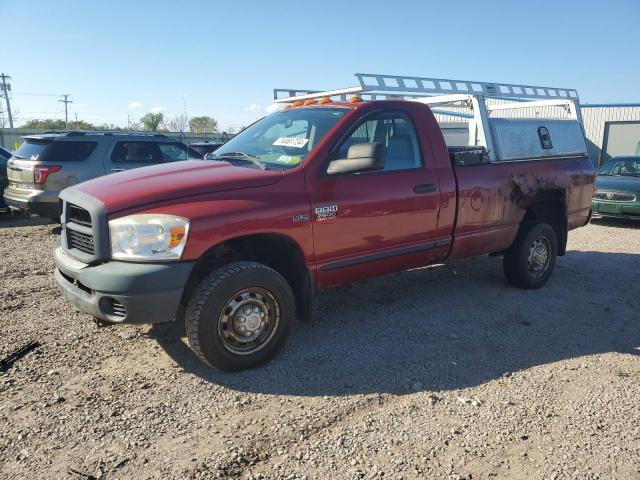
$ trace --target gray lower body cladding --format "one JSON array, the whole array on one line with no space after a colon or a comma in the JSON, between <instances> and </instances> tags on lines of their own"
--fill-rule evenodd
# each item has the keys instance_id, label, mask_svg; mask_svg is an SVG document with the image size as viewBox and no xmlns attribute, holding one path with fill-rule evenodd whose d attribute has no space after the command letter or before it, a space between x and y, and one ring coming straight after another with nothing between
<instances>
[{"instance_id":1,"label":"gray lower body cladding","mask_svg":"<svg viewBox=\"0 0 640 480\"><path fill-rule=\"evenodd\" d=\"M137 324L166 322L174 319L178 310L184 289L195 262L184 262L157 264L112 261L97 265L81 266L67 259L57 243L54 253L56 267L55 278L66 299L80 310L104 321L115 323L130 323Z\"/></svg>"}]
</instances>

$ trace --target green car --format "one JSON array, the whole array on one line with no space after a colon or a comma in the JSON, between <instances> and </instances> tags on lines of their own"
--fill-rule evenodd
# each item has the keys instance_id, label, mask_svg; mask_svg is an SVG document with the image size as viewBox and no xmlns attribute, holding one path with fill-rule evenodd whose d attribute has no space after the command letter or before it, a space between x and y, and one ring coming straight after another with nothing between
<instances>
[{"instance_id":1,"label":"green car","mask_svg":"<svg viewBox=\"0 0 640 480\"><path fill-rule=\"evenodd\" d=\"M611 217L635 219L640 220L640 156L626 156L624 157L614 157L599 168L597 172L597 178L595 184L596 190L592 202L593 217Z\"/></svg>"}]
</instances>

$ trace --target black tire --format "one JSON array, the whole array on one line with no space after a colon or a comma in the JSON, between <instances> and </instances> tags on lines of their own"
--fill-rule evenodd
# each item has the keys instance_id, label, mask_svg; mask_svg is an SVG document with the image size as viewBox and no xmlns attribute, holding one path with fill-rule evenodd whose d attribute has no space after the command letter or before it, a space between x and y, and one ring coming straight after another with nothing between
<instances>
[{"instance_id":1,"label":"black tire","mask_svg":"<svg viewBox=\"0 0 640 480\"><path fill-rule=\"evenodd\" d=\"M512 285L524 289L538 289L545 285L552 273L556 264L558 245L557 237L553 228L548 223L533 223L527 226L523 226L513 244L503 256L503 268L506 278Z\"/></svg>"},{"instance_id":2,"label":"black tire","mask_svg":"<svg viewBox=\"0 0 640 480\"><path fill-rule=\"evenodd\" d=\"M226 265L205 277L195 290L188 304L185 316L185 328L191 348L203 362L214 368L225 371L237 371L255 367L271 359L284 343L295 318L295 300L290 286L280 274L268 266L253 262L239 262Z\"/></svg>"}]
</instances>

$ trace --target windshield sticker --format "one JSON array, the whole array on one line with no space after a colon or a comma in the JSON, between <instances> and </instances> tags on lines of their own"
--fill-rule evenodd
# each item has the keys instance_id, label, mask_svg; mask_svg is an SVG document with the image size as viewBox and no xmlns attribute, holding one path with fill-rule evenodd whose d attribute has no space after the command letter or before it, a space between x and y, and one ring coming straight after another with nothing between
<instances>
[{"instance_id":1,"label":"windshield sticker","mask_svg":"<svg viewBox=\"0 0 640 480\"><path fill-rule=\"evenodd\" d=\"M280 137L274 141L272 145L275 146L281 146L297 148L302 148L306 146L309 140L307 138L291 137Z\"/></svg>"},{"instance_id":2,"label":"windshield sticker","mask_svg":"<svg viewBox=\"0 0 640 480\"><path fill-rule=\"evenodd\" d=\"M276 162L283 164L290 165L296 165L300 163L301 162L301 158L300 156L296 156L280 155L276 160Z\"/></svg>"}]
</instances>

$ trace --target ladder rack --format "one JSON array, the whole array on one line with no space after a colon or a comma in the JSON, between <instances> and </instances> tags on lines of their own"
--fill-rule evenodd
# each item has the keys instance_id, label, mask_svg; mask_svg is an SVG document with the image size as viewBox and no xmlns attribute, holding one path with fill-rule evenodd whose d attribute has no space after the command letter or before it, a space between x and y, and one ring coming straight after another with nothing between
<instances>
[{"instance_id":1,"label":"ladder rack","mask_svg":"<svg viewBox=\"0 0 640 480\"><path fill-rule=\"evenodd\" d=\"M418 98L423 96L459 94L474 95L506 99L569 99L578 102L579 98L576 89L500 83L491 83L474 81L378 74L355 73L359 86L326 91L291 89L274 89L274 99L276 103L287 103L312 99L337 96L345 101L349 95L364 94L372 96L371 100L387 98Z\"/></svg>"}]
</instances>

